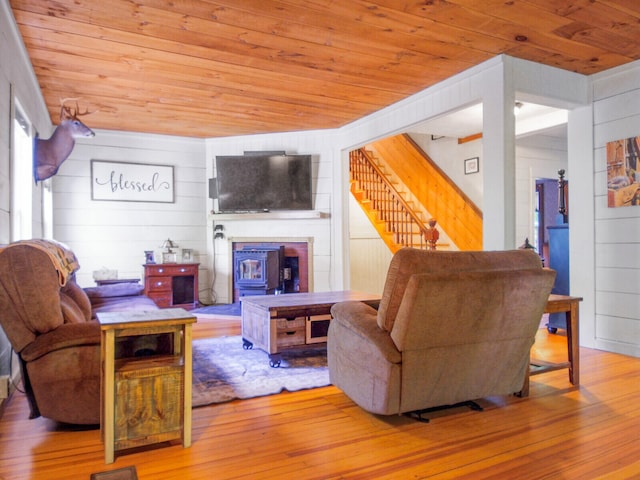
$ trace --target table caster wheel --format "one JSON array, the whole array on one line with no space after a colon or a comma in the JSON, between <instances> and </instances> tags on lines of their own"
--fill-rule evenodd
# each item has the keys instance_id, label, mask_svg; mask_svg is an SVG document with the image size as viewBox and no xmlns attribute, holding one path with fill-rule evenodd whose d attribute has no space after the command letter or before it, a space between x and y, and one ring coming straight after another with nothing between
<instances>
[{"instance_id":1,"label":"table caster wheel","mask_svg":"<svg viewBox=\"0 0 640 480\"><path fill-rule=\"evenodd\" d=\"M278 354L272 354L274 355L269 355L269 363L270 367L275 368L276 368L280 367L281 363L281 356Z\"/></svg>"},{"instance_id":2,"label":"table caster wheel","mask_svg":"<svg viewBox=\"0 0 640 480\"><path fill-rule=\"evenodd\" d=\"M253 343L245 339L243 339L243 349L248 350L254 349L253 348Z\"/></svg>"}]
</instances>

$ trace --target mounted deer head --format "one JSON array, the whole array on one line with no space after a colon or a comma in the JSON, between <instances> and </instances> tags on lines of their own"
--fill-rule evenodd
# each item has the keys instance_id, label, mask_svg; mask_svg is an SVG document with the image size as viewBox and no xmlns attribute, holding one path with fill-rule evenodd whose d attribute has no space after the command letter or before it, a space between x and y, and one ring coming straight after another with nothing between
<instances>
[{"instance_id":1,"label":"mounted deer head","mask_svg":"<svg viewBox=\"0 0 640 480\"><path fill-rule=\"evenodd\" d=\"M65 101L70 99L61 100L60 122L52 135L49 139L45 140L37 138L34 145L34 175L36 182L48 179L56 174L61 164L68 158L74 147L76 138L87 137L94 137L95 133L77 118L91 113L86 108L85 112L80 112L77 102L75 108L65 106Z\"/></svg>"}]
</instances>

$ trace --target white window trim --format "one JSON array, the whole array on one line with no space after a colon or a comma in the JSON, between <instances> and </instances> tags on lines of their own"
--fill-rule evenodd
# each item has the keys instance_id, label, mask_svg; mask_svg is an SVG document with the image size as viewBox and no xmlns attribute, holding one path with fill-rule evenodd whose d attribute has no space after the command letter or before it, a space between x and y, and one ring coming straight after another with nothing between
<instances>
[{"instance_id":1,"label":"white window trim","mask_svg":"<svg viewBox=\"0 0 640 480\"><path fill-rule=\"evenodd\" d=\"M11 182L11 241L32 238L33 226L33 143L34 133L32 124L16 97L12 95L11 150L11 166L10 170Z\"/></svg>"}]
</instances>

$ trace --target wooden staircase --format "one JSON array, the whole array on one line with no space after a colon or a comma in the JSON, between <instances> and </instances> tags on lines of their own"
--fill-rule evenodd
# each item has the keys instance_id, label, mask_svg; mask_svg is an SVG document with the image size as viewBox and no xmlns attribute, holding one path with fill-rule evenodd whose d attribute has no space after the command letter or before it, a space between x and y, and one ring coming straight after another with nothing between
<instances>
[{"instance_id":1,"label":"wooden staircase","mask_svg":"<svg viewBox=\"0 0 640 480\"><path fill-rule=\"evenodd\" d=\"M437 219L439 226L460 250L482 250L482 212L424 152L406 135L398 135L371 144L350 154L350 168L351 192L359 203L387 246L394 252L403 247L428 248L425 235L429 229L424 212ZM398 185L403 185L411 192L409 196L398 191Z\"/></svg>"},{"instance_id":2,"label":"wooden staircase","mask_svg":"<svg viewBox=\"0 0 640 480\"><path fill-rule=\"evenodd\" d=\"M403 197L397 190L392 181L375 161L371 153L364 148L350 152L350 167L351 193L361 206L372 224L382 239L393 253L405 246L426 249L428 245L425 239L426 229L425 225L426 221Z\"/></svg>"}]
</instances>

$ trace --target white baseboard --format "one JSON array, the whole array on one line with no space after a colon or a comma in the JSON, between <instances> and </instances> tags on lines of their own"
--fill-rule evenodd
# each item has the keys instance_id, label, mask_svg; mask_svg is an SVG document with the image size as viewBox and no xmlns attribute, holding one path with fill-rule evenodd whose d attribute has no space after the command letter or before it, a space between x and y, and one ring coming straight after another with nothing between
<instances>
[{"instance_id":1,"label":"white baseboard","mask_svg":"<svg viewBox=\"0 0 640 480\"><path fill-rule=\"evenodd\" d=\"M21 375L19 370L13 372L13 375L10 379L9 375L4 375L0 376L0 404L6 399L17 389L16 386L20 384L21 379Z\"/></svg>"},{"instance_id":2,"label":"white baseboard","mask_svg":"<svg viewBox=\"0 0 640 480\"><path fill-rule=\"evenodd\" d=\"M2 400L8 398L9 394L9 376L7 375L4 375L0 376L0 400Z\"/></svg>"}]
</instances>

